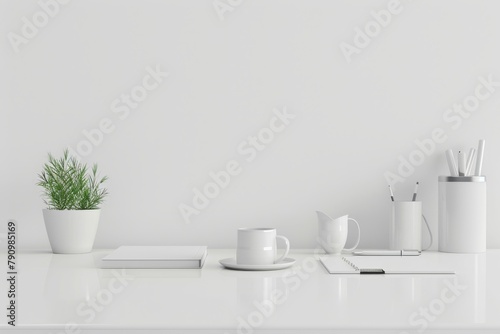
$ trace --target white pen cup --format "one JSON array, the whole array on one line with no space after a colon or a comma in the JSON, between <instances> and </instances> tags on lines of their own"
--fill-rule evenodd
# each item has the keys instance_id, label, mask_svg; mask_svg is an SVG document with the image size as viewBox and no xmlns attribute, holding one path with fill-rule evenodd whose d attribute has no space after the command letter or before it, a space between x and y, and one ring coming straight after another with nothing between
<instances>
[{"instance_id":1,"label":"white pen cup","mask_svg":"<svg viewBox=\"0 0 500 334\"><path fill-rule=\"evenodd\" d=\"M422 202L418 201L394 201L392 204L392 217L390 231L390 244L389 248L392 250L422 250L422 206Z\"/></svg>"},{"instance_id":2,"label":"white pen cup","mask_svg":"<svg viewBox=\"0 0 500 334\"><path fill-rule=\"evenodd\" d=\"M439 251L443 252L460 253L481 253L486 251L486 176L463 176L459 177L447 176L440 176L438 188L438 215L439 237Z\"/></svg>"}]
</instances>

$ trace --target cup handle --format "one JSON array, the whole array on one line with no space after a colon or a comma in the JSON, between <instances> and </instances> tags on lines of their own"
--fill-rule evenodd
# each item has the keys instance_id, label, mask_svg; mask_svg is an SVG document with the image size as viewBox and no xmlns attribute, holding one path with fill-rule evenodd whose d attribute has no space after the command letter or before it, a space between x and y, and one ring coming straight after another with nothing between
<instances>
[{"instance_id":1,"label":"cup handle","mask_svg":"<svg viewBox=\"0 0 500 334\"><path fill-rule=\"evenodd\" d=\"M277 234L276 239L281 239L285 241L286 245L286 249L284 254L280 257L274 261L274 263L278 263L284 259L288 254L290 249L290 245L289 240L285 237Z\"/></svg>"},{"instance_id":2,"label":"cup handle","mask_svg":"<svg viewBox=\"0 0 500 334\"><path fill-rule=\"evenodd\" d=\"M360 239L360 227L358 223L355 219L351 218L347 219L350 220L352 220L356 225L358 229L358 236L357 240L355 244L352 248L346 248L342 250L344 251L352 251L359 245Z\"/></svg>"},{"instance_id":3,"label":"cup handle","mask_svg":"<svg viewBox=\"0 0 500 334\"><path fill-rule=\"evenodd\" d=\"M425 222L427 229L429 233L430 241L430 243L428 247L422 250L425 251L427 250L432 246L433 242L433 236L429 225L425 216L422 214L423 221Z\"/></svg>"}]
</instances>

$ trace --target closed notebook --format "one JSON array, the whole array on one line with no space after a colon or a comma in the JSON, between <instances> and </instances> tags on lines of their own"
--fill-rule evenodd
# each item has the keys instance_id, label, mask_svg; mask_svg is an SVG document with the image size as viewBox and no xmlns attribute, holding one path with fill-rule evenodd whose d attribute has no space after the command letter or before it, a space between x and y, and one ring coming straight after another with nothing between
<instances>
[{"instance_id":1,"label":"closed notebook","mask_svg":"<svg viewBox=\"0 0 500 334\"><path fill-rule=\"evenodd\" d=\"M121 246L101 260L102 268L129 269L198 269L203 267L207 254L207 246Z\"/></svg>"},{"instance_id":2,"label":"closed notebook","mask_svg":"<svg viewBox=\"0 0 500 334\"><path fill-rule=\"evenodd\" d=\"M455 274L454 270L440 263L427 258L423 256L416 257L402 256L338 256L325 256L320 258L321 262L330 274Z\"/></svg>"}]
</instances>

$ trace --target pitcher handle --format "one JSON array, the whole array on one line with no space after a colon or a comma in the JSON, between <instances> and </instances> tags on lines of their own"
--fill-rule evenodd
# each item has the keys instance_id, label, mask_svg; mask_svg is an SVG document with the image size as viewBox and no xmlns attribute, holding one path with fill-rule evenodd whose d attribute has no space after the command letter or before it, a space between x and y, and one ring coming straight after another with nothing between
<instances>
[{"instance_id":1,"label":"pitcher handle","mask_svg":"<svg viewBox=\"0 0 500 334\"><path fill-rule=\"evenodd\" d=\"M358 223L355 219L351 218L348 218L348 220L352 220L356 225L358 230L358 235L357 240L355 244L352 248L344 248L343 251L352 251L359 245L360 239L360 227Z\"/></svg>"}]
</instances>

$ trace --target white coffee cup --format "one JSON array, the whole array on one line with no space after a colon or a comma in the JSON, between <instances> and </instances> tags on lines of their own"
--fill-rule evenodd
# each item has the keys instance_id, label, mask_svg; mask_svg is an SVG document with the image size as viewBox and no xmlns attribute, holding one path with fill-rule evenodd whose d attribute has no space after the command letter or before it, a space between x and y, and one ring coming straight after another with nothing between
<instances>
[{"instance_id":1,"label":"white coffee cup","mask_svg":"<svg viewBox=\"0 0 500 334\"><path fill-rule=\"evenodd\" d=\"M237 254L236 256L237 264L256 265L266 265L278 263L288 255L290 248L289 240L285 237L277 234L275 228L239 228L237 232ZM277 258L277 247L276 240L277 238L284 240L286 244L286 249L284 253L281 257Z\"/></svg>"},{"instance_id":2,"label":"white coffee cup","mask_svg":"<svg viewBox=\"0 0 500 334\"><path fill-rule=\"evenodd\" d=\"M319 229L318 240L322 248L329 254L339 254L343 251L352 251L357 247L360 241L360 226L356 220L345 215L339 218L333 219L321 211L317 211ZM352 220L356 225L358 229L358 235L357 240L354 246L350 248L344 248L346 244L348 232L348 220Z\"/></svg>"}]
</instances>

